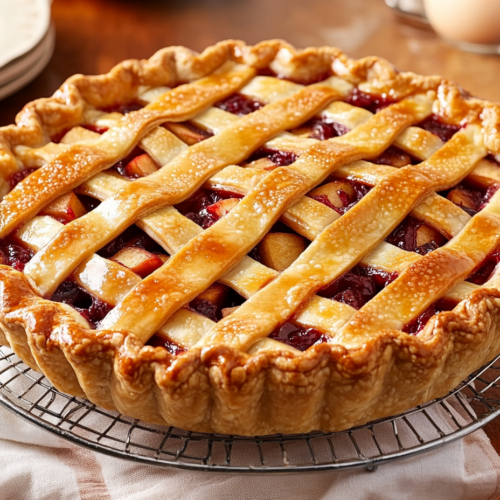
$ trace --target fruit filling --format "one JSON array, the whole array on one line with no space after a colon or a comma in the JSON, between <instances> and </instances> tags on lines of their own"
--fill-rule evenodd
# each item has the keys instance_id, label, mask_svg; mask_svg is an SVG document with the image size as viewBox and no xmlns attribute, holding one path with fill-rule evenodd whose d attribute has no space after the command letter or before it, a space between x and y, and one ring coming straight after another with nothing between
<instances>
[{"instance_id":1,"label":"fruit filling","mask_svg":"<svg viewBox=\"0 0 500 500\"><path fill-rule=\"evenodd\" d=\"M95 329L98 322L104 318L113 307L94 296L81 287L74 281L67 279L60 285L51 297L52 301L64 303L73 307L90 323L91 327Z\"/></svg>"},{"instance_id":2,"label":"fruit filling","mask_svg":"<svg viewBox=\"0 0 500 500\"><path fill-rule=\"evenodd\" d=\"M337 122L314 118L292 132L298 134L307 133L310 138L321 140L325 140L341 136L349 132L349 129L345 126Z\"/></svg>"},{"instance_id":3,"label":"fruit filling","mask_svg":"<svg viewBox=\"0 0 500 500\"><path fill-rule=\"evenodd\" d=\"M388 165L398 168L411 164L416 164L420 162L419 160L409 155L409 154L394 146L391 146L376 158L371 160L373 164Z\"/></svg>"},{"instance_id":4,"label":"fruit filling","mask_svg":"<svg viewBox=\"0 0 500 500\"><path fill-rule=\"evenodd\" d=\"M186 351L187 349L179 345L166 336L158 333L153 335L146 344L153 347L161 347L166 349L170 353L175 356L182 353Z\"/></svg>"},{"instance_id":5,"label":"fruit filling","mask_svg":"<svg viewBox=\"0 0 500 500\"><path fill-rule=\"evenodd\" d=\"M254 152L252 156L244 163L249 164L257 162L259 160L266 159L270 162L276 166L287 166L293 163L298 159L297 155L292 152L283 151L271 149L263 147Z\"/></svg>"},{"instance_id":6,"label":"fruit filling","mask_svg":"<svg viewBox=\"0 0 500 500\"><path fill-rule=\"evenodd\" d=\"M195 194L192 198L176 206L179 212L200 226L204 229L208 228L229 212L233 208L237 205L241 195L234 194L217 191L210 191L202 189Z\"/></svg>"},{"instance_id":7,"label":"fruit filling","mask_svg":"<svg viewBox=\"0 0 500 500\"><path fill-rule=\"evenodd\" d=\"M256 99L240 94L233 94L227 98L217 102L214 106L223 110L239 116L243 116L251 113L258 110L264 106L264 104Z\"/></svg>"},{"instance_id":8,"label":"fruit filling","mask_svg":"<svg viewBox=\"0 0 500 500\"><path fill-rule=\"evenodd\" d=\"M456 125L448 124L442 121L437 115L432 115L416 125L418 127L422 128L427 131L432 133L437 136L443 141L446 142L450 140L453 136L461 127Z\"/></svg>"},{"instance_id":9,"label":"fruit filling","mask_svg":"<svg viewBox=\"0 0 500 500\"><path fill-rule=\"evenodd\" d=\"M101 108L99 110L107 113L111 113L115 112L116 113L127 114L133 111L136 111L143 108L144 106L137 102L132 102L125 104L117 104Z\"/></svg>"},{"instance_id":10,"label":"fruit filling","mask_svg":"<svg viewBox=\"0 0 500 500\"><path fill-rule=\"evenodd\" d=\"M403 331L411 335L415 335L419 333L425 326L431 317L441 312L446 311L450 311L455 307L457 303L449 299L440 299L435 302L427 309L421 314L416 318L407 324L403 327Z\"/></svg>"},{"instance_id":11,"label":"fruit filling","mask_svg":"<svg viewBox=\"0 0 500 500\"><path fill-rule=\"evenodd\" d=\"M222 308L234 307L234 301L236 292L232 293L227 286L218 283L214 283L190 302L189 307L192 310L207 317L216 323L218 321L223 317ZM239 300L238 303L242 303Z\"/></svg>"},{"instance_id":12,"label":"fruit filling","mask_svg":"<svg viewBox=\"0 0 500 500\"><path fill-rule=\"evenodd\" d=\"M143 153L136 156L126 164L124 160L115 166L116 171L122 175L130 179L135 179L147 176L157 171L159 168L158 164L154 161L150 155L146 153Z\"/></svg>"},{"instance_id":13,"label":"fruit filling","mask_svg":"<svg viewBox=\"0 0 500 500\"><path fill-rule=\"evenodd\" d=\"M132 180L148 175L159 169L158 167L152 158L139 147L135 147L131 153L117 163L110 169L115 171L121 175Z\"/></svg>"},{"instance_id":14,"label":"fruit filling","mask_svg":"<svg viewBox=\"0 0 500 500\"><path fill-rule=\"evenodd\" d=\"M356 265L353 269L336 279L326 287L319 292L318 295L327 298L346 304L358 310L374 297L386 286L396 279L398 275L396 272L391 273L375 268L366 268Z\"/></svg>"},{"instance_id":15,"label":"fruit filling","mask_svg":"<svg viewBox=\"0 0 500 500\"><path fill-rule=\"evenodd\" d=\"M101 201L97 199L90 196L80 194L79 193L78 198L84 207L87 212L89 212L93 210L99 206L101 202Z\"/></svg>"},{"instance_id":16,"label":"fruit filling","mask_svg":"<svg viewBox=\"0 0 500 500\"><path fill-rule=\"evenodd\" d=\"M375 113L396 102L396 100L384 93L380 95L366 93L356 88L355 88L349 96L346 101L348 103L355 106L363 108Z\"/></svg>"},{"instance_id":17,"label":"fruit filling","mask_svg":"<svg viewBox=\"0 0 500 500\"><path fill-rule=\"evenodd\" d=\"M466 281L470 282L477 285L484 285L492 275L496 267L500 261L500 250L497 250L490 255L481 265L477 271L469 277Z\"/></svg>"},{"instance_id":18,"label":"fruit filling","mask_svg":"<svg viewBox=\"0 0 500 500\"><path fill-rule=\"evenodd\" d=\"M415 252L419 254L424 255L438 248L444 244L446 240L439 232L424 222L413 217L408 216L395 228L385 241L404 250Z\"/></svg>"},{"instance_id":19,"label":"fruit filling","mask_svg":"<svg viewBox=\"0 0 500 500\"><path fill-rule=\"evenodd\" d=\"M152 253L140 247L126 246L110 259L128 268L138 275L143 279L159 268L168 260L168 256L161 253Z\"/></svg>"},{"instance_id":20,"label":"fruit filling","mask_svg":"<svg viewBox=\"0 0 500 500\"><path fill-rule=\"evenodd\" d=\"M493 184L486 189L483 189L466 185L468 184L461 183L451 190L447 192L439 193L468 213L473 216L485 207L492 197L498 190L500 188L500 184Z\"/></svg>"},{"instance_id":21,"label":"fruit filling","mask_svg":"<svg viewBox=\"0 0 500 500\"><path fill-rule=\"evenodd\" d=\"M4 265L8 265L21 272L23 271L25 266L31 259L34 255L34 252L28 249L13 243L7 239L0 240L0 263Z\"/></svg>"},{"instance_id":22,"label":"fruit filling","mask_svg":"<svg viewBox=\"0 0 500 500\"><path fill-rule=\"evenodd\" d=\"M134 225L128 228L119 236L106 245L96 253L105 258L111 258L126 247L133 247L142 249L152 253L164 254L163 248L150 237L136 226Z\"/></svg>"},{"instance_id":23,"label":"fruit filling","mask_svg":"<svg viewBox=\"0 0 500 500\"><path fill-rule=\"evenodd\" d=\"M294 325L291 323L287 322L270 334L268 337L291 346L303 352L313 345L322 343L326 341L328 337L313 328L304 328Z\"/></svg>"},{"instance_id":24,"label":"fruit filling","mask_svg":"<svg viewBox=\"0 0 500 500\"><path fill-rule=\"evenodd\" d=\"M334 210L341 215L345 213L360 201L371 189L371 187L356 181L350 180L336 180L320 186L311 191L308 196Z\"/></svg>"},{"instance_id":25,"label":"fruit filling","mask_svg":"<svg viewBox=\"0 0 500 500\"><path fill-rule=\"evenodd\" d=\"M181 123L165 123L163 126L168 130L177 136L177 137L190 146L200 142L213 136L213 133L207 130L200 128L189 122L183 122Z\"/></svg>"},{"instance_id":26,"label":"fruit filling","mask_svg":"<svg viewBox=\"0 0 500 500\"><path fill-rule=\"evenodd\" d=\"M93 132L97 133L101 135L106 132L109 128L109 127L94 125L96 124L83 124L82 127L92 132ZM57 142L55 141L53 140L53 142Z\"/></svg>"},{"instance_id":27,"label":"fruit filling","mask_svg":"<svg viewBox=\"0 0 500 500\"><path fill-rule=\"evenodd\" d=\"M76 194L71 192L57 198L42 210L39 214L49 216L63 224L66 224L86 214L87 210Z\"/></svg>"},{"instance_id":28,"label":"fruit filling","mask_svg":"<svg viewBox=\"0 0 500 500\"><path fill-rule=\"evenodd\" d=\"M21 170L14 173L10 175L8 179L10 190L14 189L16 186L18 184L36 170L38 170L35 168L28 168Z\"/></svg>"}]
</instances>

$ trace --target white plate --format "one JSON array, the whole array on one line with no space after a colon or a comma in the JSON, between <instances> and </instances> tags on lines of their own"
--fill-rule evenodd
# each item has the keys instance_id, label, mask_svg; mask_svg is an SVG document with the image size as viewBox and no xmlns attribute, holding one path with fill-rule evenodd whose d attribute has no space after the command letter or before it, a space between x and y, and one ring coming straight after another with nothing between
<instances>
[{"instance_id":1,"label":"white plate","mask_svg":"<svg viewBox=\"0 0 500 500\"><path fill-rule=\"evenodd\" d=\"M31 50L39 43L46 33L50 22L50 4L49 0L0 0L0 67Z\"/></svg>"},{"instance_id":2,"label":"white plate","mask_svg":"<svg viewBox=\"0 0 500 500\"><path fill-rule=\"evenodd\" d=\"M34 66L39 59L43 57L47 50L50 50L51 41L51 37L53 37L53 33L49 30L46 35L42 39L38 45L26 54L17 58L0 69L0 87L9 83L15 79L19 78L20 76Z\"/></svg>"},{"instance_id":3,"label":"white plate","mask_svg":"<svg viewBox=\"0 0 500 500\"><path fill-rule=\"evenodd\" d=\"M43 70L50 60L54 50L55 32L54 28L51 26L47 36L46 49L38 60L25 72L15 79L4 85L0 86L0 100L7 97L26 85L39 75L42 70Z\"/></svg>"}]
</instances>

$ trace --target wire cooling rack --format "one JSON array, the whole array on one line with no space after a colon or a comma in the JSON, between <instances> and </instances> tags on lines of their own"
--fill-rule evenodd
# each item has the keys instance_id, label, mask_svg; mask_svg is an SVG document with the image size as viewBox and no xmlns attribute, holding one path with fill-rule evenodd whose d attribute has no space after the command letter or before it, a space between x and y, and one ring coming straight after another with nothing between
<instances>
[{"instance_id":1,"label":"wire cooling rack","mask_svg":"<svg viewBox=\"0 0 500 500\"><path fill-rule=\"evenodd\" d=\"M431 450L475 431L500 414L500 356L473 374L446 397L424 404L397 416L383 419L344 432L246 437L190 432L175 428L151 425L98 407L84 399L69 396L56 390L44 376L25 365L10 349L0 346L0 404L25 419L71 442L105 454L146 464L196 470L245 473L270 472L274 473L307 472L325 470L342 470L362 467L373 471L380 464Z\"/></svg>"}]
</instances>

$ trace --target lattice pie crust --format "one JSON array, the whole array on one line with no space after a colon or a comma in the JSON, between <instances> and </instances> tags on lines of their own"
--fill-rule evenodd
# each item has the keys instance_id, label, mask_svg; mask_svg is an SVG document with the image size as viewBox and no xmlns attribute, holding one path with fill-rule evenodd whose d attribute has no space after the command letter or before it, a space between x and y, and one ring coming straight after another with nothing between
<instances>
[{"instance_id":1,"label":"lattice pie crust","mask_svg":"<svg viewBox=\"0 0 500 500\"><path fill-rule=\"evenodd\" d=\"M466 281L487 259L500 243L500 191L474 216L438 194L465 180L485 188L500 181L500 169L491 156L500 154L500 105L468 97L459 87L441 78L402 73L381 58L348 59L340 50L326 47L298 51L281 41L267 41L251 47L237 41L224 41L198 54L181 47L164 48L147 61L125 61L101 77L72 76L52 97L31 102L18 114L16 125L0 128L0 238L13 238L35 253L22 272L0 265L0 344L10 346L25 363L46 375L58 389L138 419L193 430L248 435L340 430L393 414L447 393L469 374L500 352L500 280L495 270L481 286ZM171 255L163 265L143 279L137 273L96 253L134 223ZM358 264L397 274L397 278L360 309L316 294ZM281 273L247 255L279 219L311 244ZM239 194L241 200L222 218L205 230L174 208L202 187ZM426 223L450 241L423 256L383 241L408 214ZM329 178L354 179L373 189L343 215L306 194ZM95 330L72 306L48 299L68 277L112 308ZM217 281L247 299L217 323L185 306ZM72 191L103 201L97 208L65 225L43 213L53 201ZM133 181L108 170L139 145L161 167ZM268 336L285 322L320 331L324 339L303 352ZM244 162L260 147L292 153L298 158L289 165L269 169L248 167ZM314 117L343 125L349 132L323 141L292 132ZM213 105L237 92L266 105L241 118ZM415 336L403 330L442 297L457 304L452 310L435 314ZM393 103L374 113L345 102L354 91L387 97ZM189 121L212 136L189 146L165 124ZM419 161L400 167L370 163L393 144ZM459 129L447 143L417 125L431 115ZM183 348L177 355L145 343L159 331ZM145 106L124 115L104 109L136 101ZM27 168L34 170L10 191L9 178ZM106 128L101 135L80 125Z\"/></svg>"}]
</instances>

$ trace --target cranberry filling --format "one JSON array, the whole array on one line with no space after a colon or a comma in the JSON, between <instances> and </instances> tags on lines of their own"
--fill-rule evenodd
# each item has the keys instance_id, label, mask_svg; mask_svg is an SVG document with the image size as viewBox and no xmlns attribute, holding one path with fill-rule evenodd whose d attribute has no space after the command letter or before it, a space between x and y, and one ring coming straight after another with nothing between
<instances>
[{"instance_id":1,"label":"cranberry filling","mask_svg":"<svg viewBox=\"0 0 500 500\"><path fill-rule=\"evenodd\" d=\"M119 236L113 240L96 253L105 258L110 258L125 247L139 247L151 253L164 253L163 248L159 245L151 238L136 226L134 225L128 228Z\"/></svg>"},{"instance_id":2,"label":"cranberry filling","mask_svg":"<svg viewBox=\"0 0 500 500\"><path fill-rule=\"evenodd\" d=\"M89 293L74 281L66 280L56 290L51 298L53 301L67 304L73 307L95 328L98 322L104 318L112 308L112 306L102 301Z\"/></svg>"},{"instance_id":3,"label":"cranberry filling","mask_svg":"<svg viewBox=\"0 0 500 500\"><path fill-rule=\"evenodd\" d=\"M179 212L200 226L204 229L208 228L220 219L213 207L218 201L229 198L241 198L241 194L236 194L217 191L209 191L201 189L198 193L188 200L175 207L179 210Z\"/></svg>"},{"instance_id":4,"label":"cranberry filling","mask_svg":"<svg viewBox=\"0 0 500 500\"><path fill-rule=\"evenodd\" d=\"M374 297L378 292L397 278L397 273L391 273L373 268L364 268L360 266L356 266L352 270L336 279L329 285L318 293L318 295L340 302L344 303L358 310Z\"/></svg>"},{"instance_id":5,"label":"cranberry filling","mask_svg":"<svg viewBox=\"0 0 500 500\"><path fill-rule=\"evenodd\" d=\"M6 265L10 266L19 271L23 271L26 264L30 261L34 254L31 250L9 242L5 240L0 240L0 263Z\"/></svg>"},{"instance_id":6,"label":"cranberry filling","mask_svg":"<svg viewBox=\"0 0 500 500\"><path fill-rule=\"evenodd\" d=\"M314 344L326 342L327 338L324 334L312 328L307 329L296 326L291 323L286 323L270 334L269 338L273 339L291 346L301 351L305 351Z\"/></svg>"},{"instance_id":7,"label":"cranberry filling","mask_svg":"<svg viewBox=\"0 0 500 500\"><path fill-rule=\"evenodd\" d=\"M311 127L311 132L310 137L316 139L321 140L325 140L336 137L346 134L350 130L345 126L336 122L332 122L324 121L320 119L313 119L303 125L306 127Z\"/></svg>"},{"instance_id":8,"label":"cranberry filling","mask_svg":"<svg viewBox=\"0 0 500 500\"><path fill-rule=\"evenodd\" d=\"M390 165L399 168L411 164L417 164L421 162L407 153L398 148L394 146L390 146L389 148L384 151L381 155L371 161L376 164L386 165Z\"/></svg>"},{"instance_id":9,"label":"cranberry filling","mask_svg":"<svg viewBox=\"0 0 500 500\"><path fill-rule=\"evenodd\" d=\"M195 299L189 303L189 308L192 310L207 317L213 321L217 322L222 318L221 309L217 305L207 300L201 299Z\"/></svg>"},{"instance_id":10,"label":"cranberry filling","mask_svg":"<svg viewBox=\"0 0 500 500\"><path fill-rule=\"evenodd\" d=\"M390 97L385 94L379 95L366 93L356 88L355 88L346 100L349 104L366 109L372 112L372 113L376 113L386 107L396 102L396 100Z\"/></svg>"},{"instance_id":11,"label":"cranberry filling","mask_svg":"<svg viewBox=\"0 0 500 500\"><path fill-rule=\"evenodd\" d=\"M197 194L187 201L182 203L176 207L179 211L182 214L200 226L205 229L214 224L219 219L214 215L207 211L207 208L222 199L219 193L212 191L200 190Z\"/></svg>"},{"instance_id":12,"label":"cranberry filling","mask_svg":"<svg viewBox=\"0 0 500 500\"><path fill-rule=\"evenodd\" d=\"M90 131L97 133L101 135L107 131L108 129L109 131L109 127L102 126L98 126L93 124L85 124L80 126Z\"/></svg>"},{"instance_id":13,"label":"cranberry filling","mask_svg":"<svg viewBox=\"0 0 500 500\"><path fill-rule=\"evenodd\" d=\"M435 302L426 310L416 318L407 324L403 327L403 331L411 335L415 335L419 333L425 326L431 317L440 312L453 310L452 309L456 306L456 302L449 299L440 299Z\"/></svg>"},{"instance_id":14,"label":"cranberry filling","mask_svg":"<svg viewBox=\"0 0 500 500\"><path fill-rule=\"evenodd\" d=\"M266 68L262 68L258 69L258 75L261 76L267 76L271 77L280 78L273 70L267 67Z\"/></svg>"},{"instance_id":15,"label":"cranberry filling","mask_svg":"<svg viewBox=\"0 0 500 500\"><path fill-rule=\"evenodd\" d=\"M33 172L38 169L36 168L27 168L25 169L14 173L9 176L8 181L10 186L10 190L15 189L13 188Z\"/></svg>"},{"instance_id":16,"label":"cranberry filling","mask_svg":"<svg viewBox=\"0 0 500 500\"><path fill-rule=\"evenodd\" d=\"M483 285L489 279L498 263L500 262L500 250L497 250L490 255L482 264L480 268L465 281L467 281L477 285Z\"/></svg>"},{"instance_id":17,"label":"cranberry filling","mask_svg":"<svg viewBox=\"0 0 500 500\"><path fill-rule=\"evenodd\" d=\"M430 132L439 137L442 141L446 142L450 140L453 136L461 127L456 125L447 124L442 121L437 115L432 115L415 126L417 126L425 130Z\"/></svg>"},{"instance_id":18,"label":"cranberry filling","mask_svg":"<svg viewBox=\"0 0 500 500\"><path fill-rule=\"evenodd\" d=\"M247 161L247 163L258 160L263 158L267 158L271 161L278 166L287 166L293 163L297 160L297 155L291 152L282 151L265 148L259 148Z\"/></svg>"},{"instance_id":19,"label":"cranberry filling","mask_svg":"<svg viewBox=\"0 0 500 500\"><path fill-rule=\"evenodd\" d=\"M500 163L497 159L493 154L489 154L484 158L487 160L493 163L495 163L495 165L500 167Z\"/></svg>"},{"instance_id":20,"label":"cranberry filling","mask_svg":"<svg viewBox=\"0 0 500 500\"><path fill-rule=\"evenodd\" d=\"M164 348L173 355L177 355L182 353L186 351L186 349L169 339L159 335L155 335L149 339L149 341L145 344L154 347L160 347Z\"/></svg>"},{"instance_id":21,"label":"cranberry filling","mask_svg":"<svg viewBox=\"0 0 500 500\"><path fill-rule=\"evenodd\" d=\"M356 181L345 179L353 188L354 192L354 198L349 197L349 196L345 191L341 190L338 191L339 198L342 202L342 206L338 207L332 204L329 199L326 195L320 195L312 196L312 198L316 200L334 210L341 215L345 213L358 203L371 189L371 187Z\"/></svg>"},{"instance_id":22,"label":"cranberry filling","mask_svg":"<svg viewBox=\"0 0 500 500\"><path fill-rule=\"evenodd\" d=\"M81 202L87 211L88 213L98 207L101 203L101 201L95 198L86 195L78 194L78 198Z\"/></svg>"},{"instance_id":23,"label":"cranberry filling","mask_svg":"<svg viewBox=\"0 0 500 500\"><path fill-rule=\"evenodd\" d=\"M419 228L425 224L424 222L414 218L415 217L408 216L399 224L385 240L385 241L402 249L424 255L440 247L440 245L438 241L433 240L422 245L417 245L417 232Z\"/></svg>"},{"instance_id":24,"label":"cranberry filling","mask_svg":"<svg viewBox=\"0 0 500 500\"><path fill-rule=\"evenodd\" d=\"M259 246L257 245L249 252L248 256L260 263L262 262L262 260L259 249ZM276 232L280 232L278 231L273 231ZM286 227L289 229L287 226Z\"/></svg>"},{"instance_id":25,"label":"cranberry filling","mask_svg":"<svg viewBox=\"0 0 500 500\"><path fill-rule=\"evenodd\" d=\"M132 177L127 174L125 167L135 158L145 153L140 147L135 147L130 154L115 164L111 169L116 171L121 175L128 178L134 179L137 177Z\"/></svg>"},{"instance_id":26,"label":"cranberry filling","mask_svg":"<svg viewBox=\"0 0 500 500\"><path fill-rule=\"evenodd\" d=\"M470 215L473 216L483 209L500 187L500 184L495 183L491 185L485 190L463 184L459 184L452 190L440 193L465 211Z\"/></svg>"},{"instance_id":27,"label":"cranberry filling","mask_svg":"<svg viewBox=\"0 0 500 500\"><path fill-rule=\"evenodd\" d=\"M131 102L126 104L117 104L101 108L101 111L108 113L117 112L123 114L127 114L133 111L136 111L145 107L141 104L136 102Z\"/></svg>"},{"instance_id":28,"label":"cranberry filling","mask_svg":"<svg viewBox=\"0 0 500 500\"><path fill-rule=\"evenodd\" d=\"M225 99L220 101L215 104L215 106L223 110L239 116L243 116L251 113L259 109L265 105L263 103L255 99L245 96L241 94L234 94Z\"/></svg>"}]
</instances>

